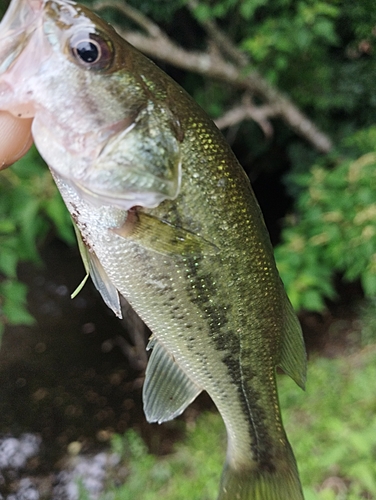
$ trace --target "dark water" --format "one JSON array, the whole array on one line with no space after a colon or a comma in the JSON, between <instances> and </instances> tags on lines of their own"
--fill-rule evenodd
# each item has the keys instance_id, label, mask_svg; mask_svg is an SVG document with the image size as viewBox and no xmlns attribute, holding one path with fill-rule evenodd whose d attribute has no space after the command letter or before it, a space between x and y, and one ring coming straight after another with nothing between
<instances>
[{"instance_id":1,"label":"dark water","mask_svg":"<svg viewBox=\"0 0 376 500\"><path fill-rule=\"evenodd\" d=\"M141 371L134 370L116 343L118 336L128 338L122 325L106 307L92 286L88 284L75 300L69 296L84 275L82 265L74 252L56 240L46 248L43 257L46 267L39 269L24 265L19 277L30 285L29 308L38 323L32 328L11 328L6 331L0 353L0 407L0 428L2 432L20 432L26 430L39 433L46 442L50 441L58 448L67 444L72 440L84 439L89 441L101 431L110 430L124 432L130 419L134 421L135 408L139 405L143 363L139 363Z\"/></svg>"},{"instance_id":2,"label":"dark water","mask_svg":"<svg viewBox=\"0 0 376 500\"><path fill-rule=\"evenodd\" d=\"M168 452L176 438L181 435L182 423L178 421L159 426L147 424L142 411L141 394L146 357L145 346L149 332L137 323L130 326L116 318L103 302L100 296L89 281L74 300L69 297L84 276L83 266L76 251L55 240L43 250L44 265L39 268L29 265L23 265L18 276L29 285L29 310L37 320L35 326L11 328L6 330L0 352L0 437L12 436L19 438L27 432L40 438L41 446L39 457L28 462L25 474L48 475L59 469L62 460L72 443L79 444L81 453L96 453L107 446L113 432L122 433L131 427L138 429L146 440L151 451L160 454ZM0 483L0 497L9 491L9 485Z\"/></svg>"}]
</instances>

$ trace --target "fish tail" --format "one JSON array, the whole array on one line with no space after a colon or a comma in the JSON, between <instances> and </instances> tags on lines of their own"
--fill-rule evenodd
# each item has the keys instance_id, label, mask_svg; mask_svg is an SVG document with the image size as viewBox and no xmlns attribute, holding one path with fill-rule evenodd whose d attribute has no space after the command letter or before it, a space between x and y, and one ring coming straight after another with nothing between
<instances>
[{"instance_id":1,"label":"fish tail","mask_svg":"<svg viewBox=\"0 0 376 500\"><path fill-rule=\"evenodd\" d=\"M217 500L304 500L303 494L294 457L291 450L290 460L274 470L263 467L256 467L246 470L234 470L227 463L223 471L219 495Z\"/></svg>"}]
</instances>

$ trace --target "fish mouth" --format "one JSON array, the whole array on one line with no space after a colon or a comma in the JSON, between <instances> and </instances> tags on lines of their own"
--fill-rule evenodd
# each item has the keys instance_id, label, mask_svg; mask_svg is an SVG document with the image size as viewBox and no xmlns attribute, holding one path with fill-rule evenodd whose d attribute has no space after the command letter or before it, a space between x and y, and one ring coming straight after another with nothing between
<instances>
[{"instance_id":1,"label":"fish mouth","mask_svg":"<svg viewBox=\"0 0 376 500\"><path fill-rule=\"evenodd\" d=\"M6 168L25 154L32 144L31 125L34 114L33 104L20 104L16 102L12 83L9 79L8 70L17 60L27 44L30 37L38 25L38 19L43 19L41 15L45 0L12 0L0 24L0 123L1 137L2 141L0 147L0 169Z\"/></svg>"},{"instance_id":2,"label":"fish mouth","mask_svg":"<svg viewBox=\"0 0 376 500\"><path fill-rule=\"evenodd\" d=\"M26 41L38 18L43 8L44 0L13 0L10 5L0 24L0 74L5 72L23 49Z\"/></svg>"},{"instance_id":3,"label":"fish mouth","mask_svg":"<svg viewBox=\"0 0 376 500\"><path fill-rule=\"evenodd\" d=\"M0 24L0 42L2 43L5 38L17 37L20 33L25 31L36 19L42 10L45 0L13 0L10 4Z\"/></svg>"},{"instance_id":4,"label":"fish mouth","mask_svg":"<svg viewBox=\"0 0 376 500\"><path fill-rule=\"evenodd\" d=\"M29 43L38 27L43 20L43 9L45 4L45 0L12 0L0 24L0 110L7 111L16 117L23 118L30 118L34 116L34 109L32 103L20 103L15 95L14 84L15 80L22 81L20 76L24 76L24 67L32 68L31 55L28 60L24 58L21 65L23 69L13 70L19 59L22 59L24 50Z\"/></svg>"}]
</instances>

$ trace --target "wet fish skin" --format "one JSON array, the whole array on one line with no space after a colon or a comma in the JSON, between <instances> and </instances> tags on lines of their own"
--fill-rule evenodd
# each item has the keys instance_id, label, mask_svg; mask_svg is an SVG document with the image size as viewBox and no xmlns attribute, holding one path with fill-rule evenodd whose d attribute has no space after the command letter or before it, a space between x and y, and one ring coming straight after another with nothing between
<instances>
[{"instance_id":1,"label":"wet fish skin","mask_svg":"<svg viewBox=\"0 0 376 500\"><path fill-rule=\"evenodd\" d=\"M107 304L120 316L119 291L154 332L144 390L144 409L149 421L162 422L178 416L203 389L209 393L224 420L228 435L227 457L218 498L222 500L294 500L303 498L294 458L283 428L279 407L275 373L276 366L281 366L300 386L304 386L306 363L300 326L285 293L276 269L269 237L248 179L220 133L205 114L181 88L151 62L123 40L106 24L85 8L68 1L41 1L17 47L18 52L10 66L0 68L0 108L15 112L26 108L34 115L33 134L36 145L48 164L77 228L87 268ZM79 40L80 33L99 42L106 56L103 62L85 65L72 50L72 40ZM3 53L0 45L0 61L9 60L9 54ZM7 36L0 24L0 39ZM36 62L35 47L39 49Z\"/></svg>"}]
</instances>

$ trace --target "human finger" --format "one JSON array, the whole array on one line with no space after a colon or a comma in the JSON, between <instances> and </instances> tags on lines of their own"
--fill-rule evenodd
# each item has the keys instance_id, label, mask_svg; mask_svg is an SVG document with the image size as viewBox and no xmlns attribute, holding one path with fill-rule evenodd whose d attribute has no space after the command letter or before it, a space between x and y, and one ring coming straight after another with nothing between
<instances>
[{"instance_id":1,"label":"human finger","mask_svg":"<svg viewBox=\"0 0 376 500\"><path fill-rule=\"evenodd\" d=\"M33 142L31 131L31 127L33 118L20 119L5 111L0 111L0 170L5 169L26 154Z\"/></svg>"}]
</instances>

